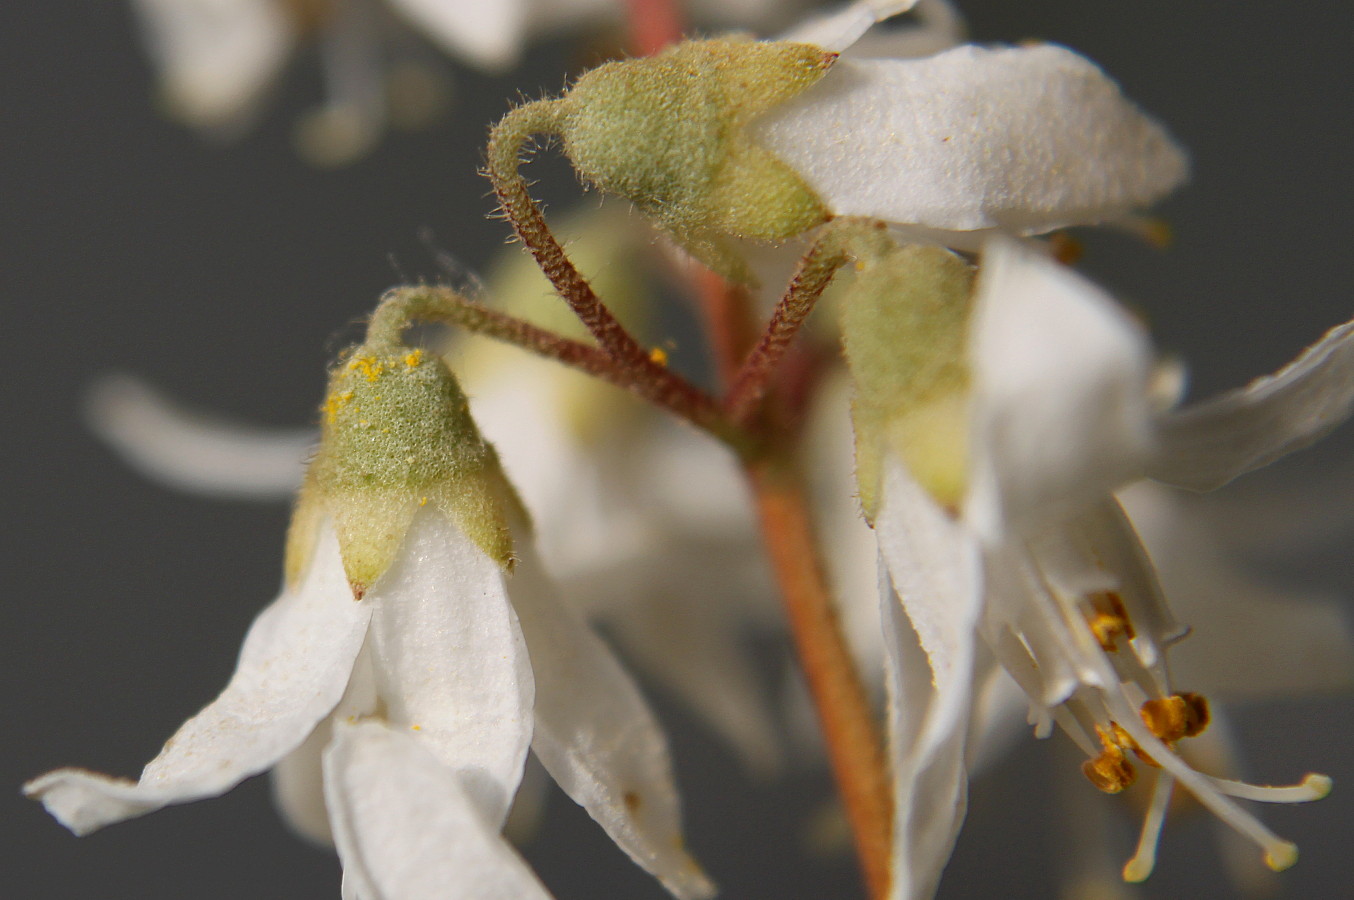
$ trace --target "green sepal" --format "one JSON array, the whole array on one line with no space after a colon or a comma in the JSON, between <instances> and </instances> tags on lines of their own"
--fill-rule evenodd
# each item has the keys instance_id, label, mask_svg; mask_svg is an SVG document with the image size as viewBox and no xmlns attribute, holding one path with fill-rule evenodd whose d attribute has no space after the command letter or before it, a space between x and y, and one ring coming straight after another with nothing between
<instances>
[{"instance_id":1,"label":"green sepal","mask_svg":"<svg viewBox=\"0 0 1354 900\"><path fill-rule=\"evenodd\" d=\"M899 455L911 473L943 507L957 509L967 486L967 433L969 374L965 353L973 283L973 267L952 252L933 246L907 245L859 256L857 270L841 293L841 325L843 346L854 385L852 406L859 497L867 518L872 521L878 508L884 456L891 453Z\"/></svg>"},{"instance_id":2,"label":"green sepal","mask_svg":"<svg viewBox=\"0 0 1354 900\"><path fill-rule=\"evenodd\" d=\"M819 81L837 56L811 44L720 39L682 42L654 56L605 64L583 75L563 99L560 129L566 153L583 179L602 190L626 197L698 258L723 276L747 282L752 278L730 238L773 241L791 238L829 219L829 213L818 196L789 165L753 142L745 128L750 122Z\"/></svg>"}]
</instances>

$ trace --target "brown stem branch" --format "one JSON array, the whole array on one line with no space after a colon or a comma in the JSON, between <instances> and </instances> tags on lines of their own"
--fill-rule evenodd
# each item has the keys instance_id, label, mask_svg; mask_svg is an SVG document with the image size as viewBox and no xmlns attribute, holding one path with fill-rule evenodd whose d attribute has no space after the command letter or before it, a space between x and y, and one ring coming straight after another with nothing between
<instances>
[{"instance_id":1,"label":"brown stem branch","mask_svg":"<svg viewBox=\"0 0 1354 900\"><path fill-rule=\"evenodd\" d=\"M596 347L564 337L515 317L486 307L465 298L449 288L437 286L400 287L387 292L368 326L368 340L374 342L398 342L403 329L416 320L448 324L519 347L538 356L556 361L597 377L632 393L735 445L747 442L741 434L731 432L717 403L707 395L667 391L660 382L636 382L616 360Z\"/></svg>"},{"instance_id":2,"label":"brown stem branch","mask_svg":"<svg viewBox=\"0 0 1354 900\"><path fill-rule=\"evenodd\" d=\"M760 338L743 362L725 398L725 410L735 423L746 425L755 418L778 367L806 319L840 267L851 259L856 244L866 240L877 242L883 224L856 219L838 219L823 227L818 238L802 259Z\"/></svg>"},{"instance_id":3,"label":"brown stem branch","mask_svg":"<svg viewBox=\"0 0 1354 900\"><path fill-rule=\"evenodd\" d=\"M818 713L836 782L854 835L857 854L871 898L883 900L889 889L893 809L891 787L879 730L840 627L820 561L802 484L789 465L770 458L748 464L745 470L753 491L763 535L782 595L793 638Z\"/></svg>"}]
</instances>

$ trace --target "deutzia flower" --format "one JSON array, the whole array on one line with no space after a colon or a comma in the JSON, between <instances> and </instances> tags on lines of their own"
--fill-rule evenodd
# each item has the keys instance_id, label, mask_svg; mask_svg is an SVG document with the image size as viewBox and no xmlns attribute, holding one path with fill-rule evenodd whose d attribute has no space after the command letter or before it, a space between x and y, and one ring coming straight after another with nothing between
<instances>
[{"instance_id":1,"label":"deutzia flower","mask_svg":"<svg viewBox=\"0 0 1354 900\"><path fill-rule=\"evenodd\" d=\"M1155 384L1151 349L1139 327L1093 286L1038 252L1006 238L988 243L976 289L965 263L938 250L899 248L864 262L843 315L844 340L857 391L854 407L861 500L878 536L890 676L896 798L894 896L925 897L933 891L962 819L965 795L964 753L978 692L993 664L1002 666L1027 696L1039 734L1058 724L1086 754L1085 775L1100 789L1115 793L1132 783L1141 764L1156 774L1139 850L1123 872L1131 881L1147 877L1172 788L1178 782L1228 825L1262 846L1272 868L1293 864L1297 851L1237 805L1234 798L1294 803L1324 796L1330 779L1314 775L1292 788L1262 788L1201 774L1183 760L1176 743L1206 729L1210 714L1203 694L1178 691L1166 668L1165 648L1186 634L1162 598L1152 567L1111 491L1144 475L1203 488L1215 486L1314 440L1348 416L1354 397L1354 322L1335 329L1282 372L1213 401L1178 411Z\"/></svg>"},{"instance_id":2,"label":"deutzia flower","mask_svg":"<svg viewBox=\"0 0 1354 900\"><path fill-rule=\"evenodd\" d=\"M874 22L910 9L908 0L863 0L775 41L715 40L682 42L651 58L608 63L583 75L560 99L524 105L500 124L490 148L490 168L504 197L505 176L528 135L555 134L585 182L630 200L696 256L728 277L752 280L734 240L784 241L840 215L885 220L908 234L972 249L992 230L1032 235L1072 224L1116 220L1165 196L1186 178L1186 156L1160 125L1137 109L1096 66L1071 51L1052 45L1005 47L962 46L924 58L872 60L841 56Z\"/></svg>"},{"instance_id":3,"label":"deutzia flower","mask_svg":"<svg viewBox=\"0 0 1354 900\"><path fill-rule=\"evenodd\" d=\"M709 896L712 886L682 848L678 807L664 736L633 683L579 616L556 602L525 537L524 517L491 449L470 419L466 399L441 361L402 343L399 336L411 313L397 296L378 310L367 339L331 375L320 448L308 471L288 538L287 587L251 627L232 681L216 700L185 724L135 783L70 768L32 780L24 789L77 835L175 803L219 795L249 776L277 766L279 801L301 830L322 839L331 833L344 865L345 896L360 898L547 897L545 890L500 835L530 748L565 791L588 810L623 850L683 899Z\"/></svg>"}]
</instances>

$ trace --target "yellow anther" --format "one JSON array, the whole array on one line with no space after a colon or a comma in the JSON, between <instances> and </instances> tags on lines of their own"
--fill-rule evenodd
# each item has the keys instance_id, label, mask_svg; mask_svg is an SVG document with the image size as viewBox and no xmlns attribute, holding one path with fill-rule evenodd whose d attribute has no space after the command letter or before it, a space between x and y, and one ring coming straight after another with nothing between
<instances>
[{"instance_id":1,"label":"yellow anther","mask_svg":"<svg viewBox=\"0 0 1354 900\"><path fill-rule=\"evenodd\" d=\"M1131 762L1127 760L1122 748L1116 741L1116 736L1097 726L1096 730L1104 750L1100 755L1083 763L1082 772L1094 786L1103 792L1113 794L1119 793L1134 783L1136 776L1136 772ZM1111 724L1117 730L1119 726Z\"/></svg>"},{"instance_id":2,"label":"yellow anther","mask_svg":"<svg viewBox=\"0 0 1354 900\"><path fill-rule=\"evenodd\" d=\"M1140 715L1151 732L1165 742L1170 743L1185 737L1193 737L1203 732L1209 724L1210 714L1207 700L1203 695L1195 693L1178 693L1170 696L1146 701L1140 709Z\"/></svg>"},{"instance_id":3,"label":"yellow anther","mask_svg":"<svg viewBox=\"0 0 1354 900\"><path fill-rule=\"evenodd\" d=\"M650 361L661 366L666 366L668 362L668 355L666 351L660 347L654 347L650 352L649 357Z\"/></svg>"},{"instance_id":4,"label":"yellow anther","mask_svg":"<svg viewBox=\"0 0 1354 900\"><path fill-rule=\"evenodd\" d=\"M1144 763L1155 768L1160 768L1160 764L1141 749L1137 742L1125 729L1116 722L1111 722L1111 729L1114 743L1122 749L1131 751Z\"/></svg>"},{"instance_id":5,"label":"yellow anther","mask_svg":"<svg viewBox=\"0 0 1354 900\"><path fill-rule=\"evenodd\" d=\"M421 363L423 356L423 351L420 349L415 349L403 357L403 361L408 368L413 368L417 366Z\"/></svg>"},{"instance_id":6,"label":"yellow anther","mask_svg":"<svg viewBox=\"0 0 1354 900\"><path fill-rule=\"evenodd\" d=\"M1085 614L1089 626L1103 650L1107 652L1117 652L1117 643L1121 638L1130 640L1135 637L1135 631L1129 618L1121 597L1116 592L1097 592L1086 597L1091 609Z\"/></svg>"}]
</instances>

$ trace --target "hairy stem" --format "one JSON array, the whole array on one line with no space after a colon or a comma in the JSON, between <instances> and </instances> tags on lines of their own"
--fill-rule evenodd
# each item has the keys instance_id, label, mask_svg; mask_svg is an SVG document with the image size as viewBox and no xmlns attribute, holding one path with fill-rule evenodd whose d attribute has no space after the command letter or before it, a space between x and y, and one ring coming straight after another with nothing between
<instances>
[{"instance_id":1,"label":"hairy stem","mask_svg":"<svg viewBox=\"0 0 1354 900\"><path fill-rule=\"evenodd\" d=\"M802 484L790 464L773 458L747 464L745 469L754 494L762 532L783 600L795 644L817 710L834 775L854 837L857 854L870 897L883 900L889 889L892 822L892 791L880 733L841 629L824 574Z\"/></svg>"},{"instance_id":2,"label":"hairy stem","mask_svg":"<svg viewBox=\"0 0 1354 900\"><path fill-rule=\"evenodd\" d=\"M801 260L794 275L759 340L744 360L725 398L725 410L735 423L746 425L756 416L780 364L806 319L839 269L850 260L858 248L873 248L885 240L882 223L858 219L837 219L824 226L819 237Z\"/></svg>"},{"instance_id":3,"label":"hairy stem","mask_svg":"<svg viewBox=\"0 0 1354 900\"><path fill-rule=\"evenodd\" d=\"M415 320L451 325L519 347L538 356L556 361L595 376L632 393L709 432L737 448L748 443L746 436L730 428L717 403L706 394L665 391L663 383L637 382L610 356L596 347L564 337L515 317L489 308L465 298L450 288L437 286L394 288L384 296L368 326L368 342L375 344L398 344L405 329Z\"/></svg>"}]
</instances>

